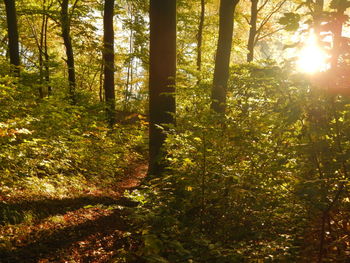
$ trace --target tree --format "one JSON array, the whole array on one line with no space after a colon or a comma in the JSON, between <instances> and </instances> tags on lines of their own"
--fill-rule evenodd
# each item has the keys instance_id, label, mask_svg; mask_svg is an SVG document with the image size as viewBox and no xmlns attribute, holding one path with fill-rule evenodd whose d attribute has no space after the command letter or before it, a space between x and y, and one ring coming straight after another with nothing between
<instances>
[{"instance_id":1,"label":"tree","mask_svg":"<svg viewBox=\"0 0 350 263\"><path fill-rule=\"evenodd\" d=\"M48 45L47 40L48 24L49 18L50 17L46 16L45 17L43 32L43 47L44 47L43 51L45 60L44 59L45 75L45 81L47 85L48 91L48 96L50 96L52 92L52 88L50 84L50 73L49 62Z\"/></svg>"},{"instance_id":2,"label":"tree","mask_svg":"<svg viewBox=\"0 0 350 263\"><path fill-rule=\"evenodd\" d=\"M114 0L105 0L104 11L103 23L104 27L104 35L103 39L104 43L103 53L104 75L104 86L106 105L107 115L108 121L111 127L115 122L115 100L114 77L114 31L113 27L114 7Z\"/></svg>"},{"instance_id":3,"label":"tree","mask_svg":"<svg viewBox=\"0 0 350 263\"><path fill-rule=\"evenodd\" d=\"M165 135L163 131L159 126L166 124L174 124L175 120L174 116L176 108L174 95L175 89L176 59L176 0L150 0L150 57L149 80L149 114L150 118L149 141L149 174L154 175L159 175L164 168L161 149L165 139Z\"/></svg>"},{"instance_id":4,"label":"tree","mask_svg":"<svg viewBox=\"0 0 350 263\"><path fill-rule=\"evenodd\" d=\"M39 58L41 61L40 69L41 73L44 77L47 88L48 96L50 96L52 91L52 88L50 84L50 75L49 62L49 58L47 40L48 27L49 17L47 13L52 5L52 1L47 7L46 4L46 0L43 0L42 10L43 8L42 20L40 38L40 51L39 49L40 54ZM44 66L44 70L43 71L42 66Z\"/></svg>"},{"instance_id":5,"label":"tree","mask_svg":"<svg viewBox=\"0 0 350 263\"><path fill-rule=\"evenodd\" d=\"M201 4L200 19L198 28L197 43L197 68L199 72L201 70L202 56L202 49L203 35L203 31L205 15L205 0L201 0Z\"/></svg>"},{"instance_id":6,"label":"tree","mask_svg":"<svg viewBox=\"0 0 350 263\"><path fill-rule=\"evenodd\" d=\"M70 32L70 23L71 19L68 12L68 8L69 0L62 0L62 2L60 2L61 8L61 24L62 36L64 41L64 45L66 50L66 57L67 57L66 61L68 69L69 92L72 101L74 104L76 100L75 95L76 84L75 69L74 55L73 50ZM76 5L79 0L76 0L73 5L72 9L72 13L73 12Z\"/></svg>"},{"instance_id":7,"label":"tree","mask_svg":"<svg viewBox=\"0 0 350 263\"><path fill-rule=\"evenodd\" d=\"M247 62L251 62L253 60L254 54L255 38L257 29L257 25L258 7L258 0L251 0L251 12L250 27L248 43L247 48L248 48L247 61Z\"/></svg>"},{"instance_id":8,"label":"tree","mask_svg":"<svg viewBox=\"0 0 350 263\"><path fill-rule=\"evenodd\" d=\"M211 98L212 100L211 107L215 112L220 113L224 113L226 105L226 94L227 84L229 76L229 67L231 50L233 33L234 19L234 14L235 8L239 1L240 0L220 0L219 27L219 36L217 48L215 61L214 78L213 82Z\"/></svg>"},{"instance_id":9,"label":"tree","mask_svg":"<svg viewBox=\"0 0 350 263\"><path fill-rule=\"evenodd\" d=\"M40 98L43 98L45 94L43 87L47 85L47 95L49 96L51 93L50 79L49 60L47 40L48 31L49 15L50 8L53 6L53 2L47 2L47 0L42 0L39 7L34 5L25 14L32 18L27 22L36 44L37 48L38 58L39 78L40 84L38 88ZM39 16L40 18L40 23L36 23L35 18ZM36 27L36 24L39 24L39 31Z\"/></svg>"},{"instance_id":10,"label":"tree","mask_svg":"<svg viewBox=\"0 0 350 263\"><path fill-rule=\"evenodd\" d=\"M251 0L251 15L249 23L250 27L247 47L248 51L247 58L247 62L253 61L254 57L254 49L258 42L266 37L271 35L281 30L281 28L274 30L263 35L261 35L262 32L267 23L269 22L273 15L277 13L282 7L287 0L283 0L274 5L271 11L267 13L265 17L262 18L260 23L261 24L257 25L258 20L258 16L265 7L272 0L265 0L258 8L258 0Z\"/></svg>"},{"instance_id":11,"label":"tree","mask_svg":"<svg viewBox=\"0 0 350 263\"><path fill-rule=\"evenodd\" d=\"M19 65L20 67L19 45L19 40L17 22L17 15L16 11L15 0L4 0L5 5L7 22L8 36L8 44L10 59L10 64L14 66L13 72L15 76L19 76L20 72Z\"/></svg>"}]
</instances>

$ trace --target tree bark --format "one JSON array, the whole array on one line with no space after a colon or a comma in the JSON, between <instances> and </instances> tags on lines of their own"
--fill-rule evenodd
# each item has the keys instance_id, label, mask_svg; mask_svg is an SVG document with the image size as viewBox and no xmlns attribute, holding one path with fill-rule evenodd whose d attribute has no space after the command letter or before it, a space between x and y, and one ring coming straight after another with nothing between
<instances>
[{"instance_id":1,"label":"tree bark","mask_svg":"<svg viewBox=\"0 0 350 263\"><path fill-rule=\"evenodd\" d=\"M114 79L114 31L113 27L114 7L114 0L105 0L104 13L103 21L104 29L104 38L103 36L104 42L103 56L104 70L104 87L106 104L106 108L107 118L110 125L112 127L116 120L115 111L115 89L114 84L115 86Z\"/></svg>"},{"instance_id":2,"label":"tree bark","mask_svg":"<svg viewBox=\"0 0 350 263\"><path fill-rule=\"evenodd\" d=\"M44 60L45 74L45 80L47 87L48 91L48 95L49 97L52 93L52 88L50 84L50 77L49 58L47 41L48 20L50 18L47 16L45 17L44 34L44 54L45 62Z\"/></svg>"},{"instance_id":3,"label":"tree bark","mask_svg":"<svg viewBox=\"0 0 350 263\"><path fill-rule=\"evenodd\" d=\"M4 0L5 5L7 22L8 38L8 44L10 60L10 64L11 64L13 68L11 69L13 73L13 75L19 77L20 73L20 67L19 69L20 64L19 47L19 39L17 21L17 15L16 11L15 0Z\"/></svg>"},{"instance_id":4,"label":"tree bark","mask_svg":"<svg viewBox=\"0 0 350 263\"><path fill-rule=\"evenodd\" d=\"M202 49L203 35L203 31L205 15L205 0L201 0L201 8L200 19L198 28L197 43L197 68L199 72L201 70L202 58Z\"/></svg>"},{"instance_id":5,"label":"tree bark","mask_svg":"<svg viewBox=\"0 0 350 263\"><path fill-rule=\"evenodd\" d=\"M103 82L104 66L103 61L102 61L100 70L99 79L99 100L101 103L104 102L104 91ZM103 57L103 54L102 55Z\"/></svg>"},{"instance_id":6,"label":"tree bark","mask_svg":"<svg viewBox=\"0 0 350 263\"><path fill-rule=\"evenodd\" d=\"M49 17L47 14L50 8L50 4L48 7L46 1L47 0L43 0L42 9L43 12L42 17L42 21L40 37L39 57L40 75L40 81L46 85L47 87L47 96L51 96L51 87L49 83L50 82L49 61L48 48L47 43L47 39L48 21Z\"/></svg>"},{"instance_id":7,"label":"tree bark","mask_svg":"<svg viewBox=\"0 0 350 263\"><path fill-rule=\"evenodd\" d=\"M250 27L248 43L247 47L248 51L247 58L247 62L249 62L253 61L254 57L255 38L256 38L257 30L257 26L258 6L258 0L251 0L251 10Z\"/></svg>"},{"instance_id":8,"label":"tree bark","mask_svg":"<svg viewBox=\"0 0 350 263\"><path fill-rule=\"evenodd\" d=\"M153 176L160 176L164 170L165 166L164 161L164 153L162 149L166 136L163 131L159 126L166 124L174 124L176 107L175 102L175 86L176 64L176 0L150 0L150 48L149 91L149 114L150 118L149 141L149 174Z\"/></svg>"},{"instance_id":9,"label":"tree bark","mask_svg":"<svg viewBox=\"0 0 350 263\"><path fill-rule=\"evenodd\" d=\"M44 97L43 84L45 79L44 76L44 44L45 26L46 22L45 5L45 0L43 2L43 10L41 26L40 35L40 39L38 42L38 48L39 54L38 52L39 68L40 82L39 91L39 95L41 99Z\"/></svg>"},{"instance_id":10,"label":"tree bark","mask_svg":"<svg viewBox=\"0 0 350 263\"><path fill-rule=\"evenodd\" d=\"M73 49L71 40L70 31L70 18L68 12L68 6L69 0L62 0L61 7L61 24L62 36L64 41L64 45L66 50L66 57L67 57L66 61L68 69L68 73L69 91L70 98L73 104L77 101L76 100L75 91L76 87L75 66Z\"/></svg>"},{"instance_id":11,"label":"tree bark","mask_svg":"<svg viewBox=\"0 0 350 263\"><path fill-rule=\"evenodd\" d=\"M126 110L127 106L128 103L132 94L133 88L133 44L134 38L133 40L134 35L134 31L132 27L130 28L129 43L129 57L127 74L127 78L125 90L124 103L124 110ZM133 23L133 13L132 15L133 10L131 6L129 9L129 11L131 15L131 23Z\"/></svg>"},{"instance_id":12,"label":"tree bark","mask_svg":"<svg viewBox=\"0 0 350 263\"><path fill-rule=\"evenodd\" d=\"M212 100L211 107L215 112L220 113L224 113L226 106L226 96L227 84L229 76L229 67L233 33L234 18L234 14L235 8L239 0L221 0L220 4L219 25L219 36L216 54L215 62L214 77L212 89L211 100Z\"/></svg>"}]
</instances>

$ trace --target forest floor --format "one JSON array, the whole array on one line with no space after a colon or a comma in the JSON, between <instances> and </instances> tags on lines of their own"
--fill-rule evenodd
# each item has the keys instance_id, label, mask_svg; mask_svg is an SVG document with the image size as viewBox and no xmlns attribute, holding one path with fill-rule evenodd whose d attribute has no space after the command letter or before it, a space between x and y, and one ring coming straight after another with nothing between
<instances>
[{"instance_id":1,"label":"forest floor","mask_svg":"<svg viewBox=\"0 0 350 263\"><path fill-rule=\"evenodd\" d=\"M0 193L0 217L10 213L12 222L0 225L0 263L23 263L36 262L40 263L53 262L109 262L112 258L114 262L121 262L127 251L133 250L136 245L131 236L132 227L128 218L129 208L138 204L122 196L124 191L138 186L142 178L146 175L147 167L144 163L138 163L127 170L124 179L114 185L104 187L92 186L72 196L56 198L49 195L30 195L25 192L15 191L7 195Z\"/></svg>"}]
</instances>

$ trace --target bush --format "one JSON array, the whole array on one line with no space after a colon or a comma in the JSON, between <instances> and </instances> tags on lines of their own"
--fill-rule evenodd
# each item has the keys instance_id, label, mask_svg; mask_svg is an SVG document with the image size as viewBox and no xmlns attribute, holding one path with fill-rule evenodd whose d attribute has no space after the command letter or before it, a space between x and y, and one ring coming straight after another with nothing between
<instances>
[{"instance_id":1,"label":"bush","mask_svg":"<svg viewBox=\"0 0 350 263\"><path fill-rule=\"evenodd\" d=\"M267 64L262 67L251 65L233 67L229 95L229 106L225 117L215 115L207 109L207 98L203 97L197 114L188 114L179 119L179 125L169 133L166 148L168 153L169 171L161 178L151 180L143 193L146 202L135 217L141 226L144 245L138 254L148 262L294 262L304 259L316 259L321 245L318 233L326 227L329 234L323 237L323 250L335 246L338 253L345 244L341 239L347 233L336 227L335 221L327 226L324 217L343 222L348 201L344 195L348 177L346 177L349 133L341 133L350 125L347 110L350 100L342 97L335 98L321 90L311 90L303 76L290 74L290 69ZM329 257L347 257L345 251L341 256L329 252Z\"/></svg>"}]
</instances>

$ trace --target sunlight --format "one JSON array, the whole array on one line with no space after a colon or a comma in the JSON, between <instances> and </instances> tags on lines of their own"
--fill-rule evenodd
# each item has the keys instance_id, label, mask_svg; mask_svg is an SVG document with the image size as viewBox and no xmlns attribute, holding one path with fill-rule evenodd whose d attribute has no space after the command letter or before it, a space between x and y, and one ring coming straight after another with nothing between
<instances>
[{"instance_id":1,"label":"sunlight","mask_svg":"<svg viewBox=\"0 0 350 263\"><path fill-rule=\"evenodd\" d=\"M308 74L312 74L318 72L324 71L328 69L329 68L328 59L329 57L326 52L325 52L318 46L316 37L315 36L313 32L311 32L305 43L304 47L299 52L298 56L297 65L298 70L304 72Z\"/></svg>"}]
</instances>

